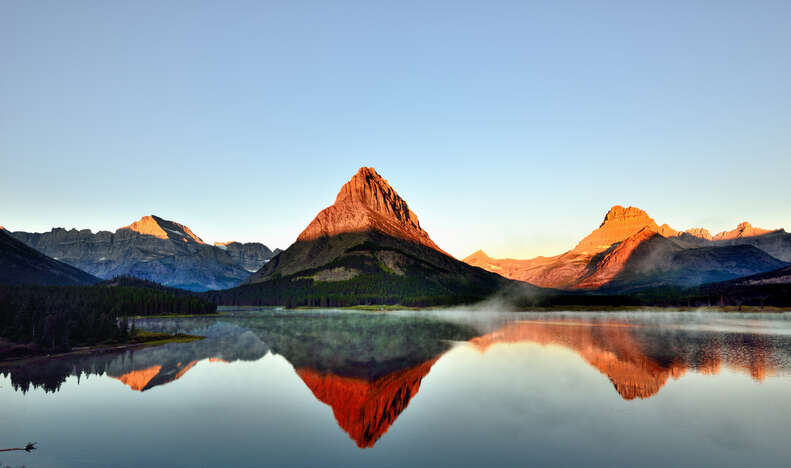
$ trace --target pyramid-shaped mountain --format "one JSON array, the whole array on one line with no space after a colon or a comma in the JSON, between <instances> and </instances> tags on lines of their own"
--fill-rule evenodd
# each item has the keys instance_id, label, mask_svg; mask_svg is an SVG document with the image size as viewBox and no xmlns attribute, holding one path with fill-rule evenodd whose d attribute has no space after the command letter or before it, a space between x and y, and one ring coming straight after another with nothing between
<instances>
[{"instance_id":1,"label":"pyramid-shaped mountain","mask_svg":"<svg viewBox=\"0 0 791 468\"><path fill-rule=\"evenodd\" d=\"M601 225L578 243L572 250L558 256L527 259L493 259L480 250L464 259L468 263L516 280L525 281L542 287L580 290L609 289L629 290L658 286L692 286L731 279L782 268L791 260L791 235L782 230L772 231L753 227L748 223L741 223L736 230L724 232L713 236L704 228L693 228L681 233L666 224L660 226L644 211L635 207L614 206L607 212Z\"/></svg>"},{"instance_id":2,"label":"pyramid-shaped mountain","mask_svg":"<svg viewBox=\"0 0 791 468\"><path fill-rule=\"evenodd\" d=\"M395 303L419 305L466 302L482 299L510 282L500 276L456 260L436 245L422 228L415 214L384 178L372 168L363 167L340 190L333 205L321 211L288 249L280 253L247 280L247 285L228 292L218 299L222 302L253 304L334 305Z\"/></svg>"}]
</instances>

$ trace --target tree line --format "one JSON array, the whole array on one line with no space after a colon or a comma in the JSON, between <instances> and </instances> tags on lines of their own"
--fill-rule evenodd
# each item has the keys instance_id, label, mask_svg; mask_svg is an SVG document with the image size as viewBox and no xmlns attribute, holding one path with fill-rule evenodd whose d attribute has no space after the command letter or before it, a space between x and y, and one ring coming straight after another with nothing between
<instances>
[{"instance_id":1,"label":"tree line","mask_svg":"<svg viewBox=\"0 0 791 468\"><path fill-rule=\"evenodd\" d=\"M109 342L125 342L134 331L128 317L139 316L177 314L210 314L216 312L216 304L194 295L177 295L165 290L122 286L99 286L0 286L0 337L14 343L33 344L46 350L66 351L75 346L88 346Z\"/></svg>"}]
</instances>

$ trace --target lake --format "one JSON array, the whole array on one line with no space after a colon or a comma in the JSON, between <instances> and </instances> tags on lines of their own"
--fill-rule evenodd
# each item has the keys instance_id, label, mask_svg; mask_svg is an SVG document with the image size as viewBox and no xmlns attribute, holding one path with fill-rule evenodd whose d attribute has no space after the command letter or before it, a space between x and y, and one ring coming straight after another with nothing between
<instances>
[{"instance_id":1,"label":"lake","mask_svg":"<svg viewBox=\"0 0 791 468\"><path fill-rule=\"evenodd\" d=\"M38 441L38 451L0 453L0 466L54 467L465 466L674 466L763 467L786 466L791 456L788 425L791 420L791 314L739 314L648 312L572 313L502 313L484 310L448 310L424 312L369 312L259 309L229 311L221 317L137 320L137 328L204 335L201 341L46 361L3 370L0 376L0 449Z\"/></svg>"}]
</instances>

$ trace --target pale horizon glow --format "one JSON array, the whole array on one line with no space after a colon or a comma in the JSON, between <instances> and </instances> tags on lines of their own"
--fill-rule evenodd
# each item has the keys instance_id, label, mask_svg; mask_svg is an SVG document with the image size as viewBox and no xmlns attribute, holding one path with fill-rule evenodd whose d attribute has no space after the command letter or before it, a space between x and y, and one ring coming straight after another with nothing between
<instances>
[{"instance_id":1,"label":"pale horizon glow","mask_svg":"<svg viewBox=\"0 0 791 468\"><path fill-rule=\"evenodd\" d=\"M261 242L272 248L287 248L320 210L333 203L339 188L362 166L373 166L408 203L434 242L459 259L481 249L493 257L527 258L561 254L598 226L611 205L636 206L679 231L701 226L715 233L734 229L742 220L766 229L791 228L791 183L791 66L786 49L791 42L791 2L769 1L756 4L735 1L642 5L631 2L399 2L388 4L348 1L320 2L131 2L28 2L12 0L0 3L0 195L0 226L39 233L55 227L114 231L150 213L186 225L206 242Z\"/></svg>"}]
</instances>

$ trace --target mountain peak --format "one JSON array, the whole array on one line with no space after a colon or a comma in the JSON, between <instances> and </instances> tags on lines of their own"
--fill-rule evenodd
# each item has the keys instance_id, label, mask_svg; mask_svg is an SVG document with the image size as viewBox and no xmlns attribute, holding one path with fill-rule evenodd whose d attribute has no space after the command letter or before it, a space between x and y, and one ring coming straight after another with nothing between
<instances>
[{"instance_id":1,"label":"mountain peak","mask_svg":"<svg viewBox=\"0 0 791 468\"><path fill-rule=\"evenodd\" d=\"M416 214L410 210L407 204L389 184L386 180L370 167L362 167L340 190L333 205L321 211L299 236L297 241L308 241L323 237L328 237L344 233L354 233L376 231L423 245L444 253L429 237L427 233L421 228Z\"/></svg>"},{"instance_id":2,"label":"mountain peak","mask_svg":"<svg viewBox=\"0 0 791 468\"><path fill-rule=\"evenodd\" d=\"M719 233L713 237L713 240L725 240L756 236L766 234L773 231L754 227L748 222L745 221L738 224L737 228L731 231L724 231Z\"/></svg>"},{"instance_id":3,"label":"mountain peak","mask_svg":"<svg viewBox=\"0 0 791 468\"><path fill-rule=\"evenodd\" d=\"M607 213L600 227L603 227L609 223L627 222L632 223L636 221L649 220L653 223L654 222L645 211L636 207L630 206L626 208L620 205L614 205Z\"/></svg>"},{"instance_id":4,"label":"mountain peak","mask_svg":"<svg viewBox=\"0 0 791 468\"><path fill-rule=\"evenodd\" d=\"M663 236L666 237L675 237L679 235L680 233L667 224L665 223L659 227L658 233Z\"/></svg>"},{"instance_id":5,"label":"mountain peak","mask_svg":"<svg viewBox=\"0 0 791 468\"><path fill-rule=\"evenodd\" d=\"M129 225L121 228L118 230L127 229L143 235L148 235L163 239L179 240L183 242L194 242L200 244L205 243L187 227L181 224L161 218L152 214L152 215L145 216Z\"/></svg>"},{"instance_id":6,"label":"mountain peak","mask_svg":"<svg viewBox=\"0 0 791 468\"><path fill-rule=\"evenodd\" d=\"M626 208L617 204L609 210L599 228L595 230L580 242L571 252L592 255L604 251L616 242L620 242L643 229L648 228L655 232L663 231L667 233L674 230L668 226L659 227L653 219L644 211L638 208L630 206Z\"/></svg>"},{"instance_id":7,"label":"mountain peak","mask_svg":"<svg viewBox=\"0 0 791 468\"><path fill-rule=\"evenodd\" d=\"M686 229L685 233L695 237L707 240L712 240L712 235L708 230L704 228L691 228L687 230Z\"/></svg>"},{"instance_id":8,"label":"mountain peak","mask_svg":"<svg viewBox=\"0 0 791 468\"><path fill-rule=\"evenodd\" d=\"M487 261L492 259L484 251L479 249L462 260L466 263L471 264L477 261Z\"/></svg>"},{"instance_id":9,"label":"mountain peak","mask_svg":"<svg viewBox=\"0 0 791 468\"><path fill-rule=\"evenodd\" d=\"M390 185L387 180L381 176L371 167L361 167L358 171L341 189L336 198L336 204L342 203L349 204L360 204L377 213L389 218L395 218L401 223L416 229L421 230L417 216L409 208L407 204Z\"/></svg>"},{"instance_id":10,"label":"mountain peak","mask_svg":"<svg viewBox=\"0 0 791 468\"><path fill-rule=\"evenodd\" d=\"M240 242L234 241L228 241L226 242L214 242L214 246L218 247L227 246L233 244L237 244Z\"/></svg>"}]
</instances>

